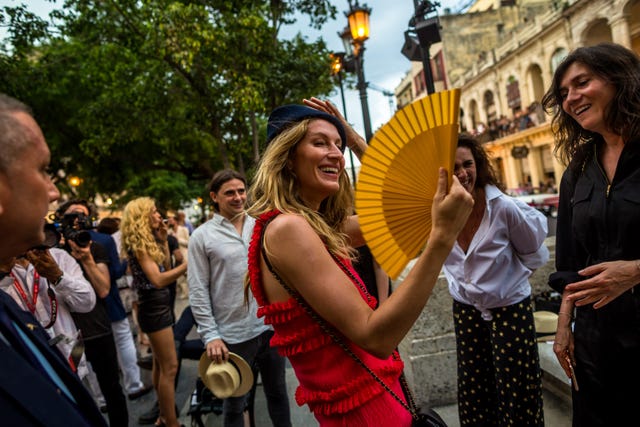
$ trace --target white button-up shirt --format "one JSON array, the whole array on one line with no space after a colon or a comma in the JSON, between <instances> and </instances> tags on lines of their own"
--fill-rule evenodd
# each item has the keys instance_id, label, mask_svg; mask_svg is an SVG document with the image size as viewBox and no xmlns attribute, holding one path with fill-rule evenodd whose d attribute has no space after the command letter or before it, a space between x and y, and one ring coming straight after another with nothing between
<instances>
[{"instance_id":1,"label":"white button-up shirt","mask_svg":"<svg viewBox=\"0 0 640 427\"><path fill-rule=\"evenodd\" d=\"M472 305L482 312L483 319L491 321L492 315L490 309L515 304L531 294L531 287L528 280L533 270L545 264L549 258L549 252L544 243L547 233L547 219L541 212L521 201L511 198L492 185L487 185L485 189L486 207L481 223L470 244L466 254L456 241L444 265L444 272L449 284L450 293L455 300L465 304Z\"/></svg>"},{"instance_id":2,"label":"white button-up shirt","mask_svg":"<svg viewBox=\"0 0 640 427\"><path fill-rule=\"evenodd\" d=\"M241 236L237 231L234 225L221 215L215 214L213 218L194 230L189 242L188 253L189 258L187 275L190 303L201 339L206 344L215 339L222 339L227 343L235 344L247 341L270 329L257 315L257 305L255 299L251 298L248 308L244 300L244 282L248 267L248 248L255 223L255 218L245 216Z\"/></svg>"}]
</instances>

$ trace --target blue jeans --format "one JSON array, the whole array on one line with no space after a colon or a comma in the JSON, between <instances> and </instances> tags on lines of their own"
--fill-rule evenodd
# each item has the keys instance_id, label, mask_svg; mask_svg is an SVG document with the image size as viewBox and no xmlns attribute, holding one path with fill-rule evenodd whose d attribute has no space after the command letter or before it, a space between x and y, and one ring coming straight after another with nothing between
<instances>
[{"instance_id":1,"label":"blue jeans","mask_svg":"<svg viewBox=\"0 0 640 427\"><path fill-rule=\"evenodd\" d=\"M228 349L244 358L247 363L253 367L254 373L260 372L267 402L268 410L273 426L278 427L291 427L289 403L285 380L285 359L277 353L275 348L270 347L269 343L274 331L265 331L261 335L241 343L231 344L225 343ZM225 427L244 427L243 414L249 392L245 396L225 399L223 406Z\"/></svg>"}]
</instances>

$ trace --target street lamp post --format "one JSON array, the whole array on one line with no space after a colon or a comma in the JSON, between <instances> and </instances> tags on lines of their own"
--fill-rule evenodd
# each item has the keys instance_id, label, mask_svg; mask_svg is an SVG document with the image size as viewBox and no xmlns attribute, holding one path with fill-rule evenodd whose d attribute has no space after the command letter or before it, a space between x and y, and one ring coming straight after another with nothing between
<instances>
[{"instance_id":1,"label":"street lamp post","mask_svg":"<svg viewBox=\"0 0 640 427\"><path fill-rule=\"evenodd\" d=\"M349 11L345 13L349 25L343 32L339 34L342 39L345 48L346 56L345 61L352 61L357 78L357 87L359 92L362 110L366 141L369 142L372 136L371 123L367 95L367 83L364 74L364 66L363 55L365 50L364 43L369 37L369 17L372 10L365 5L360 6L357 0L353 3L349 0Z\"/></svg>"},{"instance_id":2,"label":"street lamp post","mask_svg":"<svg viewBox=\"0 0 640 427\"><path fill-rule=\"evenodd\" d=\"M332 75L336 76L339 85L342 104L344 120L348 122L346 105L343 86L342 73L344 68L345 52L335 52L331 54L332 60ZM356 181L356 177L354 161L353 154L349 148L349 155L351 167L352 184L355 188Z\"/></svg>"},{"instance_id":3,"label":"street lamp post","mask_svg":"<svg viewBox=\"0 0 640 427\"><path fill-rule=\"evenodd\" d=\"M415 13L409 22L409 28L405 33L405 43L402 49L402 53L411 61L422 61L427 94L431 94L435 92L434 80L431 66L430 53L430 48L432 44L440 42L441 39L439 31L440 27L438 18L436 8L440 6L439 2L424 0L414 0Z\"/></svg>"}]
</instances>

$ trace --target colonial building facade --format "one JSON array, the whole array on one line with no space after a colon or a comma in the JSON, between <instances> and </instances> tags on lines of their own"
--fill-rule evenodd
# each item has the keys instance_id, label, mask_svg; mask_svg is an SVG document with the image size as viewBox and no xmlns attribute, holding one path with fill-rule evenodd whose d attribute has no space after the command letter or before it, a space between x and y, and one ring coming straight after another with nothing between
<instances>
[{"instance_id":1,"label":"colonial building facade","mask_svg":"<svg viewBox=\"0 0 640 427\"><path fill-rule=\"evenodd\" d=\"M550 84L554 71L561 60L573 49L603 42L615 42L640 53L640 0L608 0L530 1L514 2L483 0L477 2L466 14L441 16L442 42L431 49L433 67L442 62L447 73L435 82L436 91L455 86L461 88L461 129L477 134L486 144L501 178L508 189L515 189L526 184L535 187L559 181L565 166L559 163L553 153L554 142L548 117L540 110L539 103ZM396 90L399 107L427 93L420 91L421 63L413 63L412 69Z\"/></svg>"}]
</instances>

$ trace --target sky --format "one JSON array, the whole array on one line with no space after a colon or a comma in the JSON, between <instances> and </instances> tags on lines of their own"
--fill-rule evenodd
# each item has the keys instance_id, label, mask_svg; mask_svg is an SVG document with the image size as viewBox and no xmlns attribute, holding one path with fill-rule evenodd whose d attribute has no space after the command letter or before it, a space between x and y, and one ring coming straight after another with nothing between
<instances>
[{"instance_id":1,"label":"sky","mask_svg":"<svg viewBox=\"0 0 640 427\"><path fill-rule=\"evenodd\" d=\"M364 63L364 72L366 81L375 86L393 92L411 67L409 60L402 55L401 50L404 40L404 32L408 27L408 23L414 12L414 0L374 0L362 1L358 0L360 5L366 5L371 8L370 23L370 38L365 42ZM345 51L338 33L348 25L344 12L349 9L348 0L334 0L333 3L338 10L336 19L327 23L321 30L312 29L304 17L294 24L283 28L280 34L282 38L288 38L300 31L310 42L322 37L331 51ZM368 102L373 132L388 121L393 115L395 100L392 109L389 104L389 98L370 87L368 91ZM364 135L361 103L358 90L345 88L346 114L348 120L360 134ZM46 17L56 4L46 0L0 0L0 6L26 3L33 12ZM448 7L454 12L467 0L440 0L440 11ZM340 110L344 111L338 87L330 99ZM57 0L57 6L61 4L63 0Z\"/></svg>"}]
</instances>

